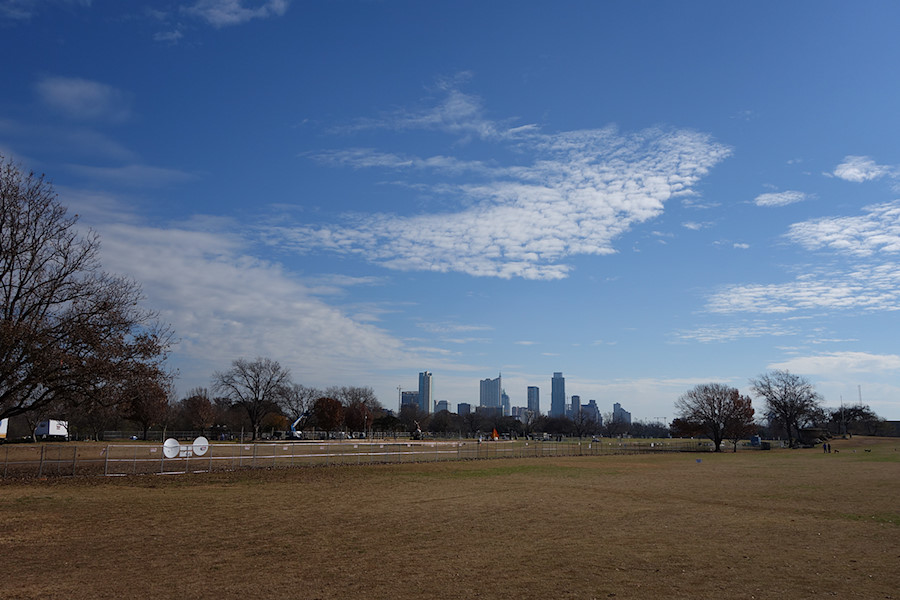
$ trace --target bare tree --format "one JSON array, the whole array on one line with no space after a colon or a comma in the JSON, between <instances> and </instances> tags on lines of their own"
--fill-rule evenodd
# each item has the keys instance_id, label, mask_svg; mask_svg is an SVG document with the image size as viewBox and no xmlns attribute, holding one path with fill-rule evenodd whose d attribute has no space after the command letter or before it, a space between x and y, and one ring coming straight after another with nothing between
<instances>
[{"instance_id":1,"label":"bare tree","mask_svg":"<svg viewBox=\"0 0 900 600\"><path fill-rule=\"evenodd\" d=\"M580 438L590 435L596 434L599 430L600 426L596 419L587 411L580 411L573 416L572 421L574 425L575 435Z\"/></svg>"},{"instance_id":2,"label":"bare tree","mask_svg":"<svg viewBox=\"0 0 900 600\"><path fill-rule=\"evenodd\" d=\"M147 366L161 367L171 343L171 331L157 322L155 313L141 308L142 294L138 283L102 272L99 260L99 236L92 231L82 235L76 230L77 216L70 217L48 182L32 173L26 175L0 155L0 418L24 414L58 402L69 404L88 397L90 391L108 382L131 379Z\"/></svg>"},{"instance_id":3,"label":"bare tree","mask_svg":"<svg viewBox=\"0 0 900 600\"><path fill-rule=\"evenodd\" d=\"M757 396L764 398L766 405L766 412L773 415L782 422L787 431L789 445L793 447L800 434L800 428L820 411L821 397L808 380L801 376L793 374L786 370L774 370L750 381L752 389ZM796 431L797 438L793 437Z\"/></svg>"},{"instance_id":4,"label":"bare tree","mask_svg":"<svg viewBox=\"0 0 900 600\"><path fill-rule=\"evenodd\" d=\"M271 412L275 412L286 388L290 385L290 372L273 359L259 357L252 362L242 358L235 360L228 371L215 373L213 377L213 389L231 400L245 409L253 432L253 440L258 437L259 427L264 417Z\"/></svg>"},{"instance_id":5,"label":"bare tree","mask_svg":"<svg viewBox=\"0 0 900 600\"><path fill-rule=\"evenodd\" d=\"M286 387L281 398L281 405L286 414L293 426L302 429L304 420L308 418L314 401L318 398L323 397L323 393L319 389L298 384L293 384Z\"/></svg>"},{"instance_id":6,"label":"bare tree","mask_svg":"<svg viewBox=\"0 0 900 600\"><path fill-rule=\"evenodd\" d=\"M383 407L377 398L372 387L352 386L331 386L325 390L325 396L339 400L346 408L355 403L363 404L368 410L374 413L382 413Z\"/></svg>"},{"instance_id":7,"label":"bare tree","mask_svg":"<svg viewBox=\"0 0 900 600\"><path fill-rule=\"evenodd\" d=\"M740 399L740 393L735 389L720 383L699 384L678 398L675 403L675 410L677 418L693 426L713 441L716 452L720 452L722 442L726 434L726 429L733 414L737 414L734 407L735 398Z\"/></svg>"}]
</instances>

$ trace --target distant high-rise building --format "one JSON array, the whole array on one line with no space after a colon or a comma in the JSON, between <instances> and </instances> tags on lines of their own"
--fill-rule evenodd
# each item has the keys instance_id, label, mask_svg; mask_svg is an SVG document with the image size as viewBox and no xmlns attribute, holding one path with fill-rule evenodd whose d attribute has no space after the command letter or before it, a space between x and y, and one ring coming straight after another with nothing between
<instances>
[{"instance_id":1,"label":"distant high-rise building","mask_svg":"<svg viewBox=\"0 0 900 600\"><path fill-rule=\"evenodd\" d=\"M445 400L440 401L436 402L434 412L437 413L445 410L449 412L449 402Z\"/></svg>"},{"instance_id":2,"label":"distant high-rise building","mask_svg":"<svg viewBox=\"0 0 900 600\"><path fill-rule=\"evenodd\" d=\"M623 409L619 403L614 403L613 408L613 421L616 422L631 424L631 413L628 411Z\"/></svg>"},{"instance_id":3,"label":"distant high-rise building","mask_svg":"<svg viewBox=\"0 0 900 600\"><path fill-rule=\"evenodd\" d=\"M580 395L571 395L571 401L569 407L568 415L573 419L577 418L581 410L580 399Z\"/></svg>"},{"instance_id":4,"label":"distant high-rise building","mask_svg":"<svg viewBox=\"0 0 900 600\"><path fill-rule=\"evenodd\" d=\"M590 400L588 404L581 406L581 413L589 420L596 422L598 426L602 426L602 417L598 406L595 400Z\"/></svg>"},{"instance_id":5,"label":"distant high-rise building","mask_svg":"<svg viewBox=\"0 0 900 600\"><path fill-rule=\"evenodd\" d=\"M458 403L458 409L457 414L461 416L467 415L471 413L472 407L470 403Z\"/></svg>"},{"instance_id":6,"label":"distant high-rise building","mask_svg":"<svg viewBox=\"0 0 900 600\"><path fill-rule=\"evenodd\" d=\"M502 397L501 377L500 375L495 379L484 379L480 381L480 400L479 405L483 407L501 407L501 403Z\"/></svg>"},{"instance_id":7,"label":"distant high-rise building","mask_svg":"<svg viewBox=\"0 0 900 600\"><path fill-rule=\"evenodd\" d=\"M505 390L501 390L501 404L502 412L503 416L510 416L511 412L511 402L509 397Z\"/></svg>"},{"instance_id":8,"label":"distant high-rise building","mask_svg":"<svg viewBox=\"0 0 900 600\"><path fill-rule=\"evenodd\" d=\"M562 372L555 372L551 380L551 402L550 417L556 417L565 416L566 412L565 381Z\"/></svg>"},{"instance_id":9,"label":"distant high-rise building","mask_svg":"<svg viewBox=\"0 0 900 600\"><path fill-rule=\"evenodd\" d=\"M527 391L527 409L531 411L536 415L540 415L540 399L539 388L536 386L528 386Z\"/></svg>"},{"instance_id":10,"label":"distant high-rise building","mask_svg":"<svg viewBox=\"0 0 900 600\"><path fill-rule=\"evenodd\" d=\"M431 413L433 408L433 373L426 371L419 373L419 398L418 398L420 410L425 413Z\"/></svg>"},{"instance_id":11,"label":"distant high-rise building","mask_svg":"<svg viewBox=\"0 0 900 600\"><path fill-rule=\"evenodd\" d=\"M401 407L407 405L419 405L419 395L418 391L401 391Z\"/></svg>"}]
</instances>

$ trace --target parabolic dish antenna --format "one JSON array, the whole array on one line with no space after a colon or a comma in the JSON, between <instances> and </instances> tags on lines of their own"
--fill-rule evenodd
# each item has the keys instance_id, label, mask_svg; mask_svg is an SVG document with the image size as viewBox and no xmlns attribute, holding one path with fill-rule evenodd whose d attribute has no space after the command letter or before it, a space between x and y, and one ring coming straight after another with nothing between
<instances>
[{"instance_id":1,"label":"parabolic dish antenna","mask_svg":"<svg viewBox=\"0 0 900 600\"><path fill-rule=\"evenodd\" d=\"M169 438L164 442L163 449L164 456L167 458L175 458L179 455L180 449L180 445L178 441L173 438Z\"/></svg>"},{"instance_id":2,"label":"parabolic dish antenna","mask_svg":"<svg viewBox=\"0 0 900 600\"><path fill-rule=\"evenodd\" d=\"M208 451L209 445L208 439L203 436L195 438L192 447L193 454L197 456L202 456Z\"/></svg>"}]
</instances>

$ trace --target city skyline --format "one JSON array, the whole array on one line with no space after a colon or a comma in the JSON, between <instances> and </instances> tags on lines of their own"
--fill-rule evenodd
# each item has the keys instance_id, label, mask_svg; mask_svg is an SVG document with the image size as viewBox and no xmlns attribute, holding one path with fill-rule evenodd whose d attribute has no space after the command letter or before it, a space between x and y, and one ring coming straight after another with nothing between
<instances>
[{"instance_id":1,"label":"city skyline","mask_svg":"<svg viewBox=\"0 0 900 600\"><path fill-rule=\"evenodd\" d=\"M208 0L181 3L0 0L0 45L4 90L0 103L0 154L51 179L61 203L100 236L102 268L139 281L149 307L174 329L177 341L170 358L178 399L239 359L275 359L306 387L369 386L387 408L398 408L397 386L417 390L415 376L425 365L436 377L431 399L477 404L478 380L499 372L515 406L525 405L528 385L544 388L542 413L552 410L551 373L564 371L567 388L583 398L620 401L636 415L672 417L675 399L698 383L721 382L751 396L749 380L775 368L807 376L830 408L862 401L884 418L900 420L900 357L895 338L900 293L900 80L889 75L900 60L900 3L760 2L741 4L642 2L393 3Z\"/></svg>"}]
</instances>

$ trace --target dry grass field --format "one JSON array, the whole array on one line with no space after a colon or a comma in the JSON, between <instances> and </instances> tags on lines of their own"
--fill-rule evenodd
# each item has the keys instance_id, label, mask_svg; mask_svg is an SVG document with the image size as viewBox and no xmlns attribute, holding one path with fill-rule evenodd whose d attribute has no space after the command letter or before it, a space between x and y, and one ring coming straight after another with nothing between
<instances>
[{"instance_id":1,"label":"dry grass field","mask_svg":"<svg viewBox=\"0 0 900 600\"><path fill-rule=\"evenodd\" d=\"M422 598L678 598L701 599L772 598L900 598L900 439L855 438L833 442L839 452L827 455L820 450L552 458L220 472L198 475L76 478L0 482L0 597L5 598Z\"/></svg>"}]
</instances>

